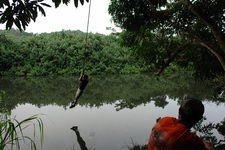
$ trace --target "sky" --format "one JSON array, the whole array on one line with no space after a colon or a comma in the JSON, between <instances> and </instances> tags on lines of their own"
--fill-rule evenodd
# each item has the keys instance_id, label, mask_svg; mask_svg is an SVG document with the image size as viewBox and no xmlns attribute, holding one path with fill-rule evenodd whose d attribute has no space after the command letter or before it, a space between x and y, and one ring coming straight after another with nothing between
<instances>
[{"instance_id":1,"label":"sky","mask_svg":"<svg viewBox=\"0 0 225 150\"><path fill-rule=\"evenodd\" d=\"M51 5L53 7L49 8L44 6L43 7L46 13L46 17L44 17L40 12L35 22L32 21L28 26L25 31L31 33L29 32L36 33L44 33L44 32L48 33L57 31L68 30L80 30L84 32L88 31L87 30L88 15L89 7L89 3L84 2L86 3L82 6L79 2L79 5L77 9L74 5L74 3L72 0L67 6L63 4L62 4L57 8L55 9L54 5L52 4L50 0L45 0L45 3L47 3ZM107 30L106 31L106 27L110 27L115 28L115 26L111 21L111 17L108 13L108 8L110 1L111 0L92 0L91 3L90 17L89 24L88 32L105 34L107 35L111 33L111 31ZM0 24L0 29L5 29L5 25L4 24Z\"/></svg>"}]
</instances>

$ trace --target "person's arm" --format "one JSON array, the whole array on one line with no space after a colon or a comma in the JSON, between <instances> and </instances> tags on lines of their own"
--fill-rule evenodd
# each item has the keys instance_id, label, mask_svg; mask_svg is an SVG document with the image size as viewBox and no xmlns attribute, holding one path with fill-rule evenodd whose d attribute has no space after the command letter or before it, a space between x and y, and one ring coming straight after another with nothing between
<instances>
[{"instance_id":1,"label":"person's arm","mask_svg":"<svg viewBox=\"0 0 225 150\"><path fill-rule=\"evenodd\" d=\"M211 145L211 144L207 142L203 142L205 146L208 150L215 150Z\"/></svg>"},{"instance_id":2,"label":"person's arm","mask_svg":"<svg viewBox=\"0 0 225 150\"><path fill-rule=\"evenodd\" d=\"M81 80L84 74L84 70L83 68L80 74L79 80Z\"/></svg>"}]
</instances>

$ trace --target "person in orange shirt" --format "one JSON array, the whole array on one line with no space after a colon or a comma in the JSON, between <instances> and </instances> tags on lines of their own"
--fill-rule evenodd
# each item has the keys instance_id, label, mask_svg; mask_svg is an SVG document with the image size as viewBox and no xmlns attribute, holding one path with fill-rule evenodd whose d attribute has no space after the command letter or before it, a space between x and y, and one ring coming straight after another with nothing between
<instances>
[{"instance_id":1,"label":"person in orange shirt","mask_svg":"<svg viewBox=\"0 0 225 150\"><path fill-rule=\"evenodd\" d=\"M188 98L183 101L179 109L179 114L177 119L173 117L165 117L157 121L155 125L152 129L149 140L148 141L148 150L214 150L214 148L207 142L203 142L198 136L193 133L190 132L191 127L196 123L203 118L204 110L204 106L200 100L193 98Z\"/></svg>"}]
</instances>

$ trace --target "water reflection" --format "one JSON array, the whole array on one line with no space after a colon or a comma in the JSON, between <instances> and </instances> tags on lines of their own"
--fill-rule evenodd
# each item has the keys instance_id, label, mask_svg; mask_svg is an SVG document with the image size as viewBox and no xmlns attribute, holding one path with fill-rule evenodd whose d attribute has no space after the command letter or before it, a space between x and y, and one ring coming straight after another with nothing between
<instances>
[{"instance_id":1,"label":"water reflection","mask_svg":"<svg viewBox=\"0 0 225 150\"><path fill-rule=\"evenodd\" d=\"M177 108L185 96L201 99L206 106L207 111L205 115L208 119L203 122L203 127L198 126L199 132L196 127L196 132L209 136L210 132L203 133L203 131L212 131L216 138L208 139L219 145L224 143L218 140L224 140L225 135L224 132L224 103L225 93L221 92L214 93L215 91L209 87L209 82L196 82L188 73L184 72L178 74L174 73L169 76L163 76L158 79L152 76L146 74L136 75L119 75L97 76L90 76L89 84L79 101L78 106L71 110L69 108L69 103L75 98L75 94L77 87L77 77L70 76L44 77L0 77L0 90L6 91L6 96L0 104L0 108L7 108L12 114L22 118L27 117L39 113L48 115L54 122L54 128L51 123L46 125L47 143L55 143L55 145L45 149L53 149L57 150L65 149L65 147L60 147L59 142L54 142L60 139L48 139L48 136L57 134L68 143L64 145L70 145L75 142L68 140L66 135L70 135L70 139L74 139L74 133L62 132L62 126L65 130L76 124L83 131L80 133L88 148L93 147L99 150L114 150L120 149L125 146L124 142L129 143L131 137L141 145L147 143L151 128L154 124L156 119L160 117L169 116L177 117ZM109 149L109 145L119 145L116 147ZM97 134L94 137L90 138L90 133ZM104 141L105 145L98 141ZM209 121L213 124L208 125ZM132 147L132 143L128 146Z\"/></svg>"},{"instance_id":2,"label":"water reflection","mask_svg":"<svg viewBox=\"0 0 225 150\"><path fill-rule=\"evenodd\" d=\"M82 99L78 104L82 106L99 107L105 104L110 104L114 103L118 100L121 100L119 104L115 107L119 110L126 108L132 109L142 104L146 104L153 101L157 107L165 107L168 103L165 98L169 97L178 103L182 101L184 96L193 97L203 100L216 102L217 104L224 103L225 92L214 95L214 90L210 88L207 81L203 82L196 82L188 73L182 73L176 74L174 73L167 77L161 77L158 81L154 76L150 76L146 74L138 75L119 75L97 76L91 76L89 86L85 89L85 93L82 97ZM50 104L61 106L67 109L68 103L74 99L77 83L77 77L69 76L56 76L51 77L0 77L0 89L7 92L7 96L6 101L4 101L5 106L10 110L14 108L18 104L30 103L38 107L46 106Z\"/></svg>"},{"instance_id":3,"label":"water reflection","mask_svg":"<svg viewBox=\"0 0 225 150\"><path fill-rule=\"evenodd\" d=\"M86 144L82 137L81 138L80 133L77 126L74 126L70 129L74 131L77 137L77 142L79 143L81 150L88 150L88 147L87 149Z\"/></svg>"}]
</instances>

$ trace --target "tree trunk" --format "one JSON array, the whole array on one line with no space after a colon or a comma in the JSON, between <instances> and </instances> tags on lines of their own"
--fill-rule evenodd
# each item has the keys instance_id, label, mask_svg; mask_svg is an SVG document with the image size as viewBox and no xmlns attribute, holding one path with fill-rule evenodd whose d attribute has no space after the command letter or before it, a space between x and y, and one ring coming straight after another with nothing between
<instances>
[{"instance_id":1,"label":"tree trunk","mask_svg":"<svg viewBox=\"0 0 225 150\"><path fill-rule=\"evenodd\" d=\"M215 55L221 64L223 68L224 72L225 70L225 63L224 59L225 53L225 36L222 31L212 19L207 15L199 11L201 9L195 8L189 0L184 0L185 2L184 4L187 6L188 10L195 14L198 17L210 28L213 34L213 35L218 43L222 51L222 53L220 54L212 49L210 46L205 44L206 43L202 43L200 44L204 46L208 49Z\"/></svg>"},{"instance_id":2,"label":"tree trunk","mask_svg":"<svg viewBox=\"0 0 225 150\"><path fill-rule=\"evenodd\" d=\"M215 55L222 66L224 71L225 71L225 61L223 56L216 51L209 45L203 42L200 42L201 45L205 47L212 53Z\"/></svg>"},{"instance_id":3,"label":"tree trunk","mask_svg":"<svg viewBox=\"0 0 225 150\"><path fill-rule=\"evenodd\" d=\"M225 61L222 55L220 54L210 46L202 41L198 39L194 39L192 40L191 40L187 42L183 45L179 47L173 55L169 58L168 59L165 64L159 71L154 74L159 75L160 75L166 67L170 66L169 65L179 54L181 52L184 50L185 50L185 48L192 44L196 44L201 45L208 49L209 51L215 55L225 71Z\"/></svg>"}]
</instances>

